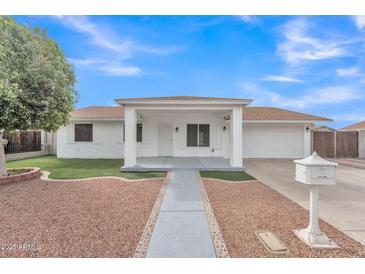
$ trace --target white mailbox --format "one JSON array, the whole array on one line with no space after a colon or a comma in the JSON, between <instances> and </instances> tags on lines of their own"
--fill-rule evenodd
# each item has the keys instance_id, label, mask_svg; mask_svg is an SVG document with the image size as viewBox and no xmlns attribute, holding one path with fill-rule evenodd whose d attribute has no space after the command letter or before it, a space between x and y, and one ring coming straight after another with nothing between
<instances>
[{"instance_id":1,"label":"white mailbox","mask_svg":"<svg viewBox=\"0 0 365 274\"><path fill-rule=\"evenodd\" d=\"M295 180L301 183L307 184L309 186L310 208L309 224L307 228L299 230L294 230L295 235L312 248L340 248L337 244L328 238L325 234L321 232L319 225L318 218L319 192L319 187L327 185L335 185L335 171L337 164L326 160L322 158L315 152L311 155L301 160L294 160L296 171Z\"/></svg>"},{"instance_id":2,"label":"white mailbox","mask_svg":"<svg viewBox=\"0 0 365 274\"><path fill-rule=\"evenodd\" d=\"M337 163L331 162L326 160L322 158L315 152L313 154L303 159L299 160L294 160L296 167L296 175L295 180L305 184L314 185L335 185L335 174Z\"/></svg>"}]
</instances>

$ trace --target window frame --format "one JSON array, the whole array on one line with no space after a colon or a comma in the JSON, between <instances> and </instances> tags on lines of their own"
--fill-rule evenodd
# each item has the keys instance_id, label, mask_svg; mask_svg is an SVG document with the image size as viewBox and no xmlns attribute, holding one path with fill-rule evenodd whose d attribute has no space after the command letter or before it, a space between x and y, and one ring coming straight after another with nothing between
<instances>
[{"instance_id":1,"label":"window frame","mask_svg":"<svg viewBox=\"0 0 365 274\"><path fill-rule=\"evenodd\" d=\"M136 126L136 142L138 143L142 143L143 141L143 123L137 123ZM141 131L140 134L140 141L139 138L138 131L139 127ZM139 126L140 124L140 128Z\"/></svg>"},{"instance_id":2,"label":"window frame","mask_svg":"<svg viewBox=\"0 0 365 274\"><path fill-rule=\"evenodd\" d=\"M199 142L198 144L199 138L199 124L187 124L186 127L186 146L189 147L199 147ZM189 142L190 138L189 140L189 127L193 126L195 131L194 133L196 133L196 137L192 139L194 139L196 140L193 140L195 145L190 145Z\"/></svg>"},{"instance_id":3,"label":"window frame","mask_svg":"<svg viewBox=\"0 0 365 274\"><path fill-rule=\"evenodd\" d=\"M198 129L198 146L201 147L210 147L210 124L199 124ZM208 131L208 134L207 145L201 145L200 142L201 126L207 127ZM204 139L203 142L204 144Z\"/></svg>"},{"instance_id":4,"label":"window frame","mask_svg":"<svg viewBox=\"0 0 365 274\"><path fill-rule=\"evenodd\" d=\"M210 124L204 124L196 123L194 124L190 123L186 125L186 144L187 147L210 147ZM192 125L197 127L196 140L196 145L189 145L188 142L188 129L189 125ZM209 127L208 128L208 144L206 145L201 145L199 141L200 137L200 127L201 125Z\"/></svg>"},{"instance_id":5,"label":"window frame","mask_svg":"<svg viewBox=\"0 0 365 274\"><path fill-rule=\"evenodd\" d=\"M136 124L136 142L138 143L142 143L143 141L143 123L137 123ZM138 125L140 124L141 126L141 141L138 141ZM125 143L125 123L123 123L123 143Z\"/></svg>"},{"instance_id":6,"label":"window frame","mask_svg":"<svg viewBox=\"0 0 365 274\"><path fill-rule=\"evenodd\" d=\"M77 143L93 143L94 141L94 128L93 123L74 123L74 142ZM91 124L91 135L90 140L77 140L77 134L76 136L77 131L76 128L81 125L81 126L85 125L90 126Z\"/></svg>"}]
</instances>

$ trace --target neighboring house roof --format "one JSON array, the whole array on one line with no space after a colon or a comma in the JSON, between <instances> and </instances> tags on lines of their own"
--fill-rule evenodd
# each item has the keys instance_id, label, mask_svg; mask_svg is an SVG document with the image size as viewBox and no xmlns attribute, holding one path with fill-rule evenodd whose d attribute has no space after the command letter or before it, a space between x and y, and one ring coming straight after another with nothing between
<instances>
[{"instance_id":1,"label":"neighboring house roof","mask_svg":"<svg viewBox=\"0 0 365 274\"><path fill-rule=\"evenodd\" d=\"M243 107L243 120L265 120L272 121L270 120L287 121L333 121L330 119L321 117L303 113L272 107Z\"/></svg>"},{"instance_id":2,"label":"neighboring house roof","mask_svg":"<svg viewBox=\"0 0 365 274\"><path fill-rule=\"evenodd\" d=\"M141 103L185 103L183 102L196 103L208 102L213 103L233 103L237 104L238 103L247 104L251 102L253 100L248 99L236 98L228 98L214 97L192 96L166 96L162 97L153 97L131 98L124 98L116 99L114 100L120 104Z\"/></svg>"},{"instance_id":3,"label":"neighboring house roof","mask_svg":"<svg viewBox=\"0 0 365 274\"><path fill-rule=\"evenodd\" d=\"M243 120L254 121L258 120L263 121L328 121L332 121L329 119L312 115L271 107L243 107ZM73 111L70 117L75 120L80 119L97 119L101 120L112 119L110 120L122 119L124 116L124 108L121 106L92 106L83 108Z\"/></svg>"},{"instance_id":4,"label":"neighboring house roof","mask_svg":"<svg viewBox=\"0 0 365 274\"><path fill-rule=\"evenodd\" d=\"M327 126L317 126L313 125L315 126L311 127L313 131L317 131L321 132L325 131L330 132L334 132L338 130L331 128Z\"/></svg>"},{"instance_id":5,"label":"neighboring house roof","mask_svg":"<svg viewBox=\"0 0 365 274\"><path fill-rule=\"evenodd\" d=\"M361 121L363 122L356 123L354 124L341 129L342 131L353 130L365 130L365 121Z\"/></svg>"}]
</instances>

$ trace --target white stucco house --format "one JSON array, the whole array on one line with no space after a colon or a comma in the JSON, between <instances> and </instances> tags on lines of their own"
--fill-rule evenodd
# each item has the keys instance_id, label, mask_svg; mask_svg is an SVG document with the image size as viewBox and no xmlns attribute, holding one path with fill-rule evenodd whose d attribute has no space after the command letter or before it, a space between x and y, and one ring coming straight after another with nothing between
<instances>
[{"instance_id":1,"label":"white stucco house","mask_svg":"<svg viewBox=\"0 0 365 274\"><path fill-rule=\"evenodd\" d=\"M72 113L70 123L66 126L60 128L57 134L57 157L62 158L124 158L124 167L131 167L136 166L139 158L167 156L182 157L204 157L229 159L229 166L238 168L242 166L243 158L301 158L307 156L311 153L311 134L310 125L315 121L331 121L329 119L302 113L271 107L247 107L252 101L247 99L202 97L192 96L172 96L166 97L115 99L119 106L92 106L76 110Z\"/></svg>"}]
</instances>

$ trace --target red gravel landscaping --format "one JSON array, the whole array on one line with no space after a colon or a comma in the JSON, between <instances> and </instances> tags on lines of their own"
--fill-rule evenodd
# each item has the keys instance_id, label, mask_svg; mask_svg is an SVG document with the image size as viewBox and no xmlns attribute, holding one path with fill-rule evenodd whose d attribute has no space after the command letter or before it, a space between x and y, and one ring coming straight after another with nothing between
<instances>
[{"instance_id":1,"label":"red gravel landscaping","mask_svg":"<svg viewBox=\"0 0 365 274\"><path fill-rule=\"evenodd\" d=\"M330 238L336 242L341 248L337 250L315 249L311 249L302 242L294 235L293 230L305 228L308 224L308 211L283 196L262 183L253 182L234 184L220 182L210 179L204 179L203 181L212 207L228 250L230 257L365 257L365 247L325 222L321 220L320 223L321 230ZM257 230L269 230L276 234L289 248L290 251L288 255L274 255L266 250L257 239L254 233Z\"/></svg>"},{"instance_id":2,"label":"red gravel landscaping","mask_svg":"<svg viewBox=\"0 0 365 274\"><path fill-rule=\"evenodd\" d=\"M25 182L0 186L0 257L132 257L163 182L162 178L133 182L124 182L117 179L94 179L89 181L59 182L45 182L38 179Z\"/></svg>"}]
</instances>

